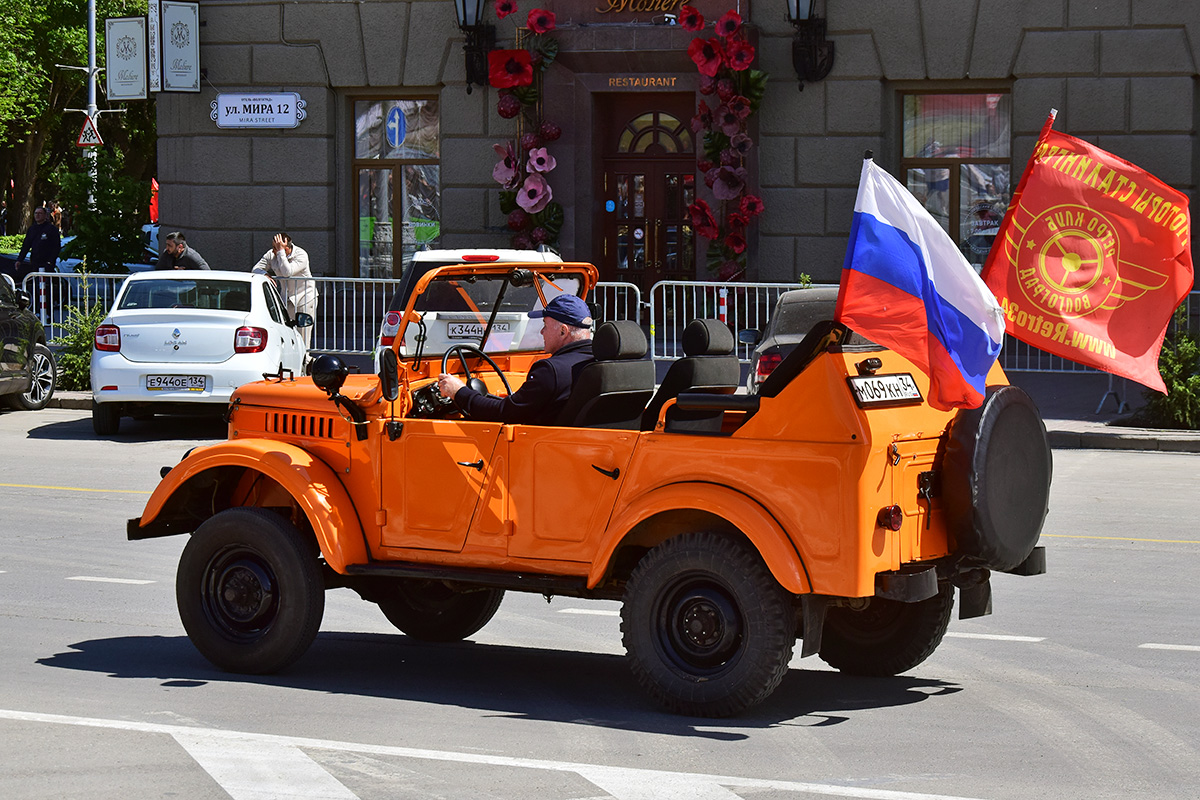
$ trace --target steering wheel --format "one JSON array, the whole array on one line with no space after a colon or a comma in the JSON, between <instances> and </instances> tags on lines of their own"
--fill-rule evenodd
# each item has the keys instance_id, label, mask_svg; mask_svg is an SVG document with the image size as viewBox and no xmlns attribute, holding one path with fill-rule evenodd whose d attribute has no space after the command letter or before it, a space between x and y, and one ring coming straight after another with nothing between
<instances>
[{"instance_id":1,"label":"steering wheel","mask_svg":"<svg viewBox=\"0 0 1200 800\"><path fill-rule=\"evenodd\" d=\"M444 374L449 372L449 362L452 355L457 355L466 376L466 380L469 386L473 379L466 361L467 354L480 357L487 363L499 378L503 385L507 394L511 395L512 391L503 372L498 366L483 350L476 346L468 344L456 344L449 347L444 354L441 365L441 370ZM478 378L473 380L483 383ZM480 390L475 385L471 387Z\"/></svg>"}]
</instances>

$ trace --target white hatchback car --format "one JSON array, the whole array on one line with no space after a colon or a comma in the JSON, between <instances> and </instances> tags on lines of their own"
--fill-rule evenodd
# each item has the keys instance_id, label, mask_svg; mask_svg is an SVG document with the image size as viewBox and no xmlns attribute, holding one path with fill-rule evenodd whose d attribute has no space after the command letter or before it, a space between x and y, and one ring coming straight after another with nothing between
<instances>
[{"instance_id":1,"label":"white hatchback car","mask_svg":"<svg viewBox=\"0 0 1200 800\"><path fill-rule=\"evenodd\" d=\"M307 313L292 319L272 280L265 275L240 272L188 270L147 272L131 275L122 285L105 320L96 328L91 370L93 428L99 436L117 433L122 416L196 408L198 403L225 406L236 387L286 371L302 374L307 354L300 328L313 324Z\"/></svg>"}]
</instances>

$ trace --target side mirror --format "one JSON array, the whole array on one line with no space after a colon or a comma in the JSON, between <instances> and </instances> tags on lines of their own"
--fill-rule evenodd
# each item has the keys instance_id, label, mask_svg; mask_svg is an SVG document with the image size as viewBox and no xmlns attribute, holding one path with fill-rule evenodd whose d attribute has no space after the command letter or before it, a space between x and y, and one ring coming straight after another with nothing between
<instances>
[{"instance_id":1,"label":"side mirror","mask_svg":"<svg viewBox=\"0 0 1200 800\"><path fill-rule=\"evenodd\" d=\"M385 399L390 402L396 400L399 395L399 368L398 361L395 351L390 348L380 349L378 374L382 393Z\"/></svg>"},{"instance_id":2,"label":"side mirror","mask_svg":"<svg viewBox=\"0 0 1200 800\"><path fill-rule=\"evenodd\" d=\"M31 300L28 294L22 290L16 290L16 297L18 305L21 309L29 309L31 305Z\"/></svg>"},{"instance_id":3,"label":"side mirror","mask_svg":"<svg viewBox=\"0 0 1200 800\"><path fill-rule=\"evenodd\" d=\"M298 312L294 319L289 321L289 323L292 327L301 328L310 327L314 325L314 321L311 315L304 312Z\"/></svg>"},{"instance_id":4,"label":"side mirror","mask_svg":"<svg viewBox=\"0 0 1200 800\"><path fill-rule=\"evenodd\" d=\"M746 329L738 332L738 341L742 344L750 346L756 346L761 340L762 335L760 331L753 329Z\"/></svg>"}]
</instances>

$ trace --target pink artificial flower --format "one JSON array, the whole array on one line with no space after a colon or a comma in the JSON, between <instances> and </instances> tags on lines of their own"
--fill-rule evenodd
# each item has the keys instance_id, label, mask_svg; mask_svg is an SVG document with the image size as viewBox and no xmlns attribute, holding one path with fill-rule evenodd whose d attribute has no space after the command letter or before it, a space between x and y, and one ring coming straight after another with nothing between
<instances>
[{"instance_id":1,"label":"pink artificial flower","mask_svg":"<svg viewBox=\"0 0 1200 800\"><path fill-rule=\"evenodd\" d=\"M740 95L734 95L725 105L736 115L739 120L745 120L752 112L750 101L746 98Z\"/></svg>"},{"instance_id":2,"label":"pink artificial flower","mask_svg":"<svg viewBox=\"0 0 1200 800\"><path fill-rule=\"evenodd\" d=\"M710 39L694 38L687 51L689 56L697 66L700 73L709 76L714 76L721 67L724 59L724 49L720 46L720 42L717 38Z\"/></svg>"},{"instance_id":3,"label":"pink artificial flower","mask_svg":"<svg viewBox=\"0 0 1200 800\"><path fill-rule=\"evenodd\" d=\"M529 175L522 186L518 190L516 199L519 206L531 214L535 214L543 210L552 198L551 187L540 174L535 172Z\"/></svg>"},{"instance_id":4,"label":"pink artificial flower","mask_svg":"<svg viewBox=\"0 0 1200 800\"><path fill-rule=\"evenodd\" d=\"M494 7L495 13L498 19L502 19L518 10L517 3L513 0L496 0Z\"/></svg>"},{"instance_id":5,"label":"pink artificial flower","mask_svg":"<svg viewBox=\"0 0 1200 800\"><path fill-rule=\"evenodd\" d=\"M714 94L718 88L718 82L713 76L701 75L699 82L699 90L702 95L708 96Z\"/></svg>"},{"instance_id":6,"label":"pink artificial flower","mask_svg":"<svg viewBox=\"0 0 1200 800\"><path fill-rule=\"evenodd\" d=\"M694 32L702 30L705 24L704 18L696 8L690 5L686 4L679 8L678 23L683 29Z\"/></svg>"},{"instance_id":7,"label":"pink artificial flower","mask_svg":"<svg viewBox=\"0 0 1200 800\"><path fill-rule=\"evenodd\" d=\"M554 13L550 11L542 9L534 9L529 12L527 19L527 27L536 34L544 34L554 30L556 26L556 17Z\"/></svg>"},{"instance_id":8,"label":"pink artificial flower","mask_svg":"<svg viewBox=\"0 0 1200 800\"><path fill-rule=\"evenodd\" d=\"M760 197L748 194L742 198L740 205L740 211L749 218L753 218L763 213L765 207Z\"/></svg>"},{"instance_id":9,"label":"pink artificial flower","mask_svg":"<svg viewBox=\"0 0 1200 800\"><path fill-rule=\"evenodd\" d=\"M503 145L497 144L493 145L493 149L501 159L494 168L492 177L506 189L515 188L518 175L517 169L518 161L512 141Z\"/></svg>"},{"instance_id":10,"label":"pink artificial flower","mask_svg":"<svg viewBox=\"0 0 1200 800\"><path fill-rule=\"evenodd\" d=\"M734 136L742 130L742 119L727 105L723 104L717 108L714 114L714 126L719 129L728 136Z\"/></svg>"},{"instance_id":11,"label":"pink artificial flower","mask_svg":"<svg viewBox=\"0 0 1200 800\"><path fill-rule=\"evenodd\" d=\"M547 148L542 147L530 150L527 164L528 168L531 172L542 173L546 173L554 169L556 165L556 161L548 152Z\"/></svg>"},{"instance_id":12,"label":"pink artificial flower","mask_svg":"<svg viewBox=\"0 0 1200 800\"><path fill-rule=\"evenodd\" d=\"M736 34L742 24L742 17L736 11L731 9L724 14L717 22L715 28L718 35L723 38L728 38Z\"/></svg>"},{"instance_id":13,"label":"pink artificial flower","mask_svg":"<svg viewBox=\"0 0 1200 800\"><path fill-rule=\"evenodd\" d=\"M728 78L722 78L716 81L715 89L719 100L723 103L727 101L737 93L733 81Z\"/></svg>"},{"instance_id":14,"label":"pink artificial flower","mask_svg":"<svg viewBox=\"0 0 1200 800\"><path fill-rule=\"evenodd\" d=\"M724 55L727 64L735 71L744 71L752 65L756 54L755 48L748 42L742 39L732 39L727 42Z\"/></svg>"},{"instance_id":15,"label":"pink artificial flower","mask_svg":"<svg viewBox=\"0 0 1200 800\"><path fill-rule=\"evenodd\" d=\"M715 170L713 189L714 196L719 200L725 201L735 199L744 191L747 177L747 170L743 167L722 166Z\"/></svg>"},{"instance_id":16,"label":"pink artificial flower","mask_svg":"<svg viewBox=\"0 0 1200 800\"><path fill-rule=\"evenodd\" d=\"M752 147L752 139L746 133L739 133L731 137L730 149L740 157L744 157L748 154Z\"/></svg>"}]
</instances>

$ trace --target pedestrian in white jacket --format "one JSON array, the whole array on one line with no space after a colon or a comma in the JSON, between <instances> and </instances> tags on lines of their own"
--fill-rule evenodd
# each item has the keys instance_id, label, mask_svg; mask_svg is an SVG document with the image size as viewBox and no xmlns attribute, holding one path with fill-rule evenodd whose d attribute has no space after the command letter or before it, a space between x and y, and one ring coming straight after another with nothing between
<instances>
[{"instance_id":1,"label":"pedestrian in white jacket","mask_svg":"<svg viewBox=\"0 0 1200 800\"><path fill-rule=\"evenodd\" d=\"M315 322L319 296L315 283L305 278L312 278L307 251L298 246L294 245L290 236L284 231L273 236L272 246L252 269L253 272L264 273L278 278L279 287L287 303L287 310L292 317L301 312L310 314ZM313 327L301 328L306 347L310 346Z\"/></svg>"}]
</instances>

